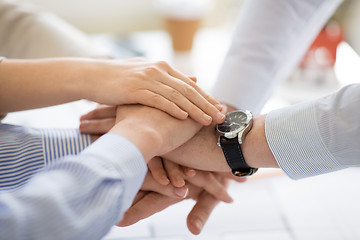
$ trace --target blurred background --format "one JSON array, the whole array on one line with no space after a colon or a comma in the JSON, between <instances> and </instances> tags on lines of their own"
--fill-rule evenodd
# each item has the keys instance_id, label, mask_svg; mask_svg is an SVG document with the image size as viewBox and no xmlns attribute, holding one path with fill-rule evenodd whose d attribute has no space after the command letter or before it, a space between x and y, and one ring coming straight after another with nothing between
<instances>
[{"instance_id":1,"label":"blurred background","mask_svg":"<svg viewBox=\"0 0 360 240\"><path fill-rule=\"evenodd\" d=\"M232 204L219 204L200 236L193 236L186 230L186 216L193 205L193 201L185 201L133 226L126 228L114 228L104 239L158 239L183 240L192 239L221 240L244 239L248 240L269 239L360 239L358 224L360 193L356 188L360 176L358 168L347 170L299 181L291 181L279 171L271 170L263 170L244 184L232 184L229 191L236 201ZM207 91L211 89L230 43L233 30L244 0L201 0L186 1L156 0L98 0L21 0L33 3L48 11L52 12L82 31L90 35L97 43L106 48L119 58L127 57L142 56L155 60L166 60L187 74L197 76L199 85ZM345 0L308 50L300 64L289 77L276 90L273 96L264 108L264 112L299 102L319 97L332 92L344 85L360 81L360 33L358 29L360 22L360 0ZM19 124L35 127L78 127L80 115L94 108L95 104L85 101L42 109L9 114L4 122Z\"/></svg>"}]
</instances>

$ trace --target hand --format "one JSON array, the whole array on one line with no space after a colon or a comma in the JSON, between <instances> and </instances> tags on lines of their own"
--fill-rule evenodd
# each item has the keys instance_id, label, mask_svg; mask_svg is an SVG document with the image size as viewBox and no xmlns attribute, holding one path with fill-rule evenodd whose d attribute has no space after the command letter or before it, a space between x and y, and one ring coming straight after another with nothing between
<instances>
[{"instance_id":1,"label":"hand","mask_svg":"<svg viewBox=\"0 0 360 240\"><path fill-rule=\"evenodd\" d=\"M204 125L210 124L212 120L219 123L223 121L225 117L219 111L221 107L220 103L197 86L194 81L185 75L171 67L170 65L163 61L154 63L138 58L132 59L100 61L96 62L97 66L89 73L89 84L86 98L93 101L105 104L115 105L130 104L141 104L157 108L179 119L185 119L188 115L196 121Z\"/></svg>"},{"instance_id":2,"label":"hand","mask_svg":"<svg viewBox=\"0 0 360 240\"><path fill-rule=\"evenodd\" d=\"M196 133L194 137L178 148L162 156L180 165L189 167L194 169L198 169L206 171L226 172L230 172L231 170L226 161L225 157L221 148L217 144L218 139L217 138L215 130L215 125L213 124L207 127L203 127L200 131Z\"/></svg>"},{"instance_id":3,"label":"hand","mask_svg":"<svg viewBox=\"0 0 360 240\"><path fill-rule=\"evenodd\" d=\"M145 106L139 105L124 105L117 108L116 125L109 131L122 136L133 142L143 154L144 158L147 162L152 158L166 153L178 147L191 138L201 127L199 124L190 119L180 120L174 118L160 110Z\"/></svg>"},{"instance_id":4,"label":"hand","mask_svg":"<svg viewBox=\"0 0 360 240\"><path fill-rule=\"evenodd\" d=\"M91 111L85 114L80 117L80 124L79 128L80 132L90 134L102 135L110 131L111 128L115 126L116 120L116 114L117 106L99 105L98 107Z\"/></svg>"},{"instance_id":5,"label":"hand","mask_svg":"<svg viewBox=\"0 0 360 240\"><path fill-rule=\"evenodd\" d=\"M170 206L181 201L181 199L172 198L155 192L148 192L140 191L137 196L132 206L125 214L123 218L119 223L118 226L125 227L136 223L141 220L149 217L156 213L161 211ZM189 197L197 201L195 205L189 214L187 218L187 224L190 231L194 234L199 234L201 231L212 211L219 202L215 197L200 187L197 187L189 183L186 184L189 188ZM226 187L228 183L228 179L220 174L215 174L217 180L225 187ZM246 180L246 178L240 178L242 182Z\"/></svg>"},{"instance_id":6,"label":"hand","mask_svg":"<svg viewBox=\"0 0 360 240\"><path fill-rule=\"evenodd\" d=\"M8 59L1 64L0 91L0 113L11 112L55 105L78 100L85 99L108 105L137 104L147 105L162 110L179 119L190 117L202 124L207 125L213 121L222 122L225 116L219 112L220 103L200 89L191 79L173 68L165 62L158 62L154 63L139 59L109 60L78 58L55 58L53 59L25 60L18 60Z\"/></svg>"}]
</instances>

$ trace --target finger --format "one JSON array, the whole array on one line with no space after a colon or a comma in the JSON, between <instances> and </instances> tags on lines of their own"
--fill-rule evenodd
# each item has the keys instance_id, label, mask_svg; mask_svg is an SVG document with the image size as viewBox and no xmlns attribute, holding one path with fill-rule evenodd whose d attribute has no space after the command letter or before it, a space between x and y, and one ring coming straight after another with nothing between
<instances>
[{"instance_id":1,"label":"finger","mask_svg":"<svg viewBox=\"0 0 360 240\"><path fill-rule=\"evenodd\" d=\"M101 105L101 106L95 109L80 117L80 121L83 120L101 119L108 118L115 118L116 116L116 106Z\"/></svg>"},{"instance_id":2,"label":"finger","mask_svg":"<svg viewBox=\"0 0 360 240\"><path fill-rule=\"evenodd\" d=\"M187 181L196 186L202 188L210 194L217 199L227 203L229 203L233 202L233 200L229 194L228 194L226 185L224 184L214 176L211 172L197 171L197 175L193 178L187 179Z\"/></svg>"},{"instance_id":3,"label":"finger","mask_svg":"<svg viewBox=\"0 0 360 240\"><path fill-rule=\"evenodd\" d=\"M157 181L159 184L164 185L168 185L170 182L169 178L167 176L165 169L163 165L162 159L159 157L155 157L149 161L148 166L150 173L151 171L152 176L156 182Z\"/></svg>"},{"instance_id":4,"label":"finger","mask_svg":"<svg viewBox=\"0 0 360 240\"><path fill-rule=\"evenodd\" d=\"M116 225L122 227L129 226L141 220L149 217L156 213L161 211L170 206L182 200L179 199L171 198L172 197L165 196L161 194L153 192L149 192L151 193L146 194L143 198L131 207L124 215L121 221Z\"/></svg>"},{"instance_id":5,"label":"finger","mask_svg":"<svg viewBox=\"0 0 360 240\"><path fill-rule=\"evenodd\" d=\"M139 93L135 94L134 99L138 99L137 103L148 106L156 108L165 112L176 118L181 119L185 119L188 117L188 113L184 111L173 102L168 100L168 99L157 93L148 90L144 90Z\"/></svg>"},{"instance_id":6,"label":"finger","mask_svg":"<svg viewBox=\"0 0 360 240\"><path fill-rule=\"evenodd\" d=\"M108 119L88 120L84 120L80 121L80 125L79 128L80 132L90 134L103 134L108 132L115 124L115 118L108 118Z\"/></svg>"},{"instance_id":7,"label":"finger","mask_svg":"<svg viewBox=\"0 0 360 240\"><path fill-rule=\"evenodd\" d=\"M219 200L218 200L211 195L205 191L203 191L200 195L197 201L197 202L189 214L187 218L187 224L189 231L195 235L201 234L200 233L208 219L213 210L219 202Z\"/></svg>"},{"instance_id":8,"label":"finger","mask_svg":"<svg viewBox=\"0 0 360 240\"><path fill-rule=\"evenodd\" d=\"M190 178L195 176L196 174L196 170L192 168L182 166L182 168L183 172L186 177L186 178Z\"/></svg>"},{"instance_id":9,"label":"finger","mask_svg":"<svg viewBox=\"0 0 360 240\"><path fill-rule=\"evenodd\" d=\"M185 111L196 121L202 122L204 121L198 121L205 117L210 116L215 122L220 123L224 121L225 115L221 113L218 109L205 98L201 94L199 91L201 90L193 81L189 80L187 81L188 83L185 82L173 77L167 81L162 81L163 85L171 88L165 91L160 92L162 88L158 88L152 91L158 91L161 93L159 93L175 103Z\"/></svg>"},{"instance_id":10,"label":"finger","mask_svg":"<svg viewBox=\"0 0 360 240\"><path fill-rule=\"evenodd\" d=\"M193 80L189 78L184 74L178 71L174 68L172 66L168 65L167 72L172 76L183 81L188 84L195 88L202 96L212 104L214 105L221 104L221 103L211 96L204 92L201 88L197 86Z\"/></svg>"},{"instance_id":11,"label":"finger","mask_svg":"<svg viewBox=\"0 0 360 240\"><path fill-rule=\"evenodd\" d=\"M160 184L154 180L154 179L150 173L148 172L142 185L141 190L146 191L151 191L155 192L174 198L184 198L188 196L189 190L187 186L175 187L173 185L169 184L165 186Z\"/></svg>"},{"instance_id":12,"label":"finger","mask_svg":"<svg viewBox=\"0 0 360 240\"><path fill-rule=\"evenodd\" d=\"M212 117L205 113L185 96L179 91L177 89L173 88L172 87L165 84L159 83L155 83L151 86L149 86L149 89L155 93L165 98L169 101L173 103L185 112L193 119L203 125L208 125L213 121ZM186 85L187 84L181 83L182 84ZM190 95L192 94L187 94ZM214 110L217 111L219 110Z\"/></svg>"},{"instance_id":13,"label":"finger","mask_svg":"<svg viewBox=\"0 0 360 240\"><path fill-rule=\"evenodd\" d=\"M185 181L181 167L177 164L172 162L173 161L168 161L164 160L163 163L166 170L167 174L170 179L171 184L176 187L181 187L185 185Z\"/></svg>"},{"instance_id":14,"label":"finger","mask_svg":"<svg viewBox=\"0 0 360 240\"><path fill-rule=\"evenodd\" d=\"M136 195L133 201L132 206L141 200L148 192L144 191L139 191Z\"/></svg>"},{"instance_id":15,"label":"finger","mask_svg":"<svg viewBox=\"0 0 360 240\"><path fill-rule=\"evenodd\" d=\"M193 82L197 83L197 77L193 76L189 76L189 80L190 78Z\"/></svg>"}]
</instances>

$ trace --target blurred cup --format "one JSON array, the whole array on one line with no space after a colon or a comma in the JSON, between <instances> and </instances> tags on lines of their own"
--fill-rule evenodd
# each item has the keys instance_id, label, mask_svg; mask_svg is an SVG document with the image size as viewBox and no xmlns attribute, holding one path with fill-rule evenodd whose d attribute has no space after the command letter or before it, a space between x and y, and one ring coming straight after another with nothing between
<instances>
[{"instance_id":1,"label":"blurred cup","mask_svg":"<svg viewBox=\"0 0 360 240\"><path fill-rule=\"evenodd\" d=\"M210 0L159 0L155 3L158 9L164 20L166 29L168 32L172 40L172 44L174 51L179 52L189 52L192 48L194 39L196 34L200 27L202 21L206 13L210 6Z\"/></svg>"}]
</instances>

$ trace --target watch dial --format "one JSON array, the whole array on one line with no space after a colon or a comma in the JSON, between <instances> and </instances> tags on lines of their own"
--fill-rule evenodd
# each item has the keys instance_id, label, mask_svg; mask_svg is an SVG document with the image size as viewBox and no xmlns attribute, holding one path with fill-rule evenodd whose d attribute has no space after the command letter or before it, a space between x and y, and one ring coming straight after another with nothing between
<instances>
[{"instance_id":1,"label":"watch dial","mask_svg":"<svg viewBox=\"0 0 360 240\"><path fill-rule=\"evenodd\" d=\"M226 115L226 117L225 121L221 124L218 125L218 129L221 133L222 132L226 133L235 131L240 128L245 124L247 119L247 115L243 112L239 112L241 111L237 112L233 112L231 113Z\"/></svg>"}]
</instances>

